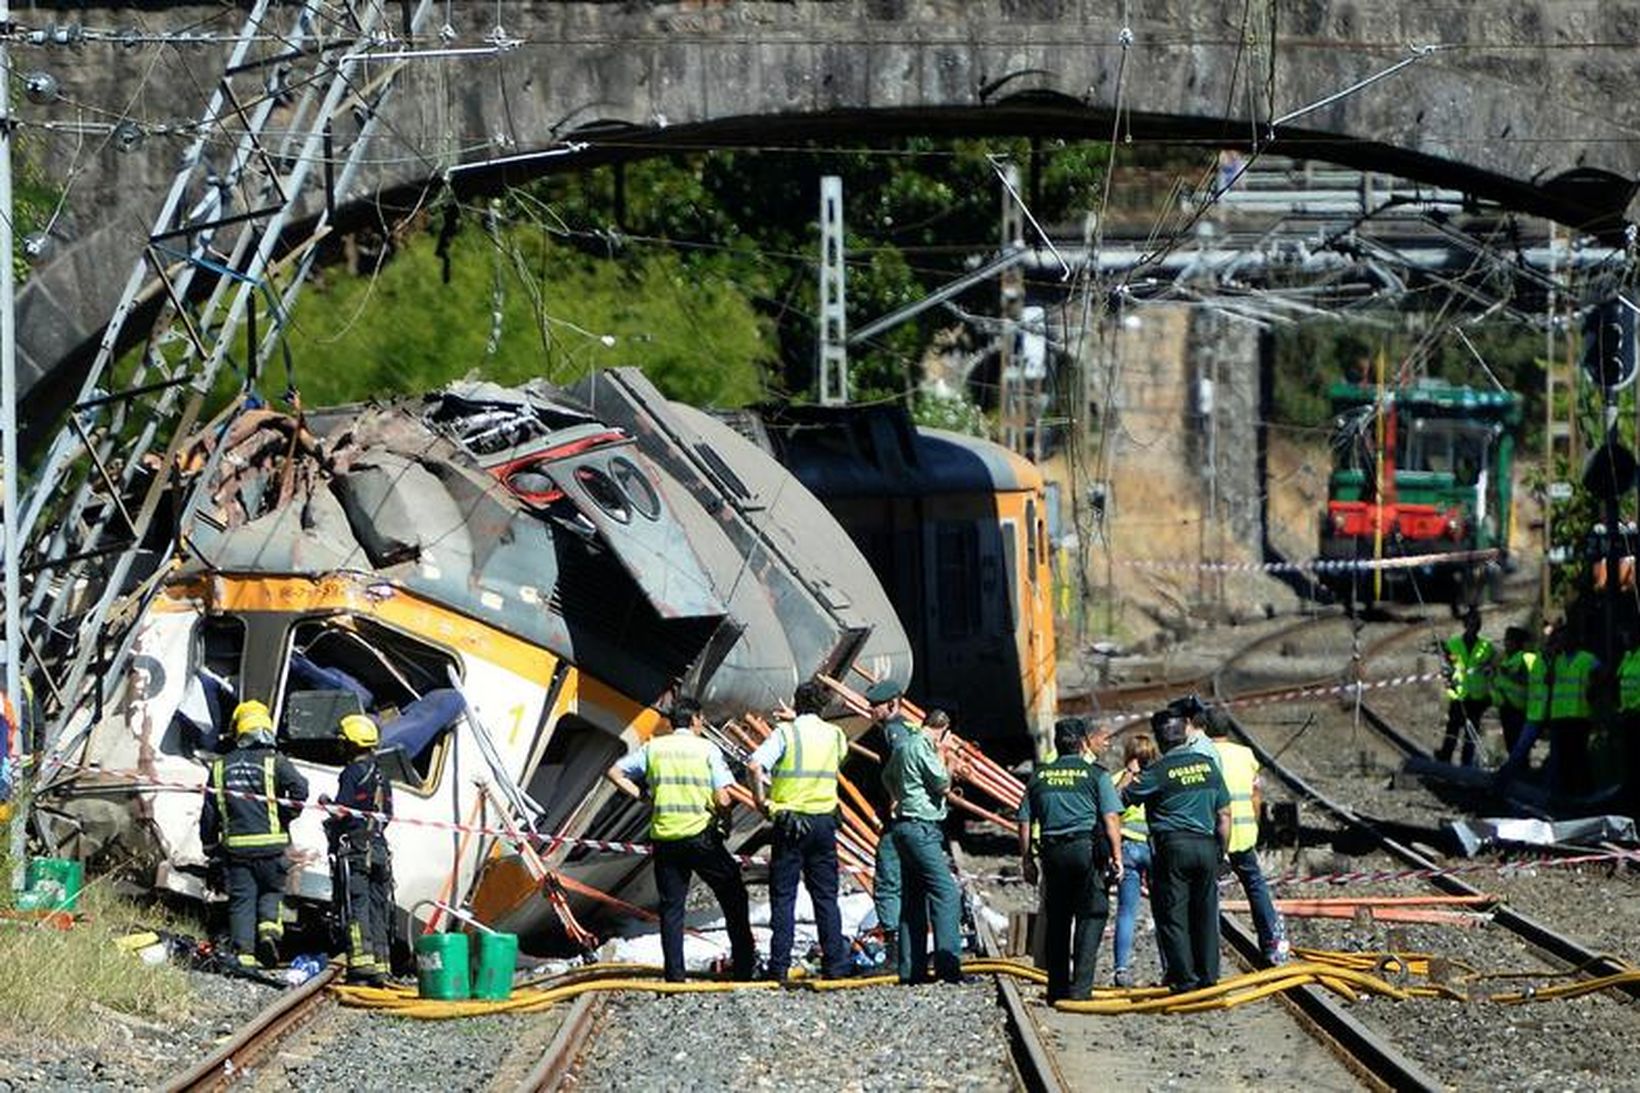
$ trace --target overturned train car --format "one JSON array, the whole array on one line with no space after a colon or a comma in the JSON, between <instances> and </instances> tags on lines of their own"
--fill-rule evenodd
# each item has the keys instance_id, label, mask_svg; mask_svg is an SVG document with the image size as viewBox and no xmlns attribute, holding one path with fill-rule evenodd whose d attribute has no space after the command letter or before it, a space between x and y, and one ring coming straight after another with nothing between
<instances>
[{"instance_id":1,"label":"overturned train car","mask_svg":"<svg viewBox=\"0 0 1640 1093\"><path fill-rule=\"evenodd\" d=\"M617 841L642 837L647 809L613 792L600 775L616 757L649 735L674 692L696 694L715 719L773 707L816 672L911 678L909 642L872 570L828 512L775 460L708 416L665 399L635 370L593 376L571 392L463 383L421 399L309 413L301 420L261 410L242 414L219 441L229 447L161 591L141 618L125 690L95 721L75 727L51 813L59 839L70 851L131 861L159 888L204 897L204 860L196 831L203 781L234 702L259 697L272 707L281 743L319 794L334 794L342 758L335 727L340 714L361 710L378 718L395 770L396 823L390 828L400 909L426 919L425 900L466 897L482 917L544 945L562 928L541 880L498 830L513 823L541 835ZM545 866L564 879L573 912L595 922L620 901L647 902L649 874L639 859L555 843L542 851ZM331 895L321 812L308 809L292 825L289 890L299 905ZM734 842L754 833L757 818L742 815Z\"/></svg>"}]
</instances>

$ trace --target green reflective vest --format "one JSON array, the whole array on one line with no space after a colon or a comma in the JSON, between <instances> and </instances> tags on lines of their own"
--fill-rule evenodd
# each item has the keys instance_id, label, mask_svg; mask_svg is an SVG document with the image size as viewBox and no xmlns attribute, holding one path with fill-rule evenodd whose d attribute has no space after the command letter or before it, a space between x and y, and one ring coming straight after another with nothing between
<instances>
[{"instance_id":1,"label":"green reflective vest","mask_svg":"<svg viewBox=\"0 0 1640 1093\"><path fill-rule=\"evenodd\" d=\"M769 803L772 811L791 811L804 814L819 815L833 813L838 807L838 773L847 745L845 736L838 727L814 715L800 715L795 722L783 723L775 730L785 735L784 750L770 772L771 784Z\"/></svg>"},{"instance_id":2,"label":"green reflective vest","mask_svg":"<svg viewBox=\"0 0 1640 1093\"><path fill-rule=\"evenodd\" d=\"M1640 711L1640 649L1632 649L1625 653L1618 670L1619 694L1619 709L1623 712Z\"/></svg>"},{"instance_id":3,"label":"green reflective vest","mask_svg":"<svg viewBox=\"0 0 1640 1093\"><path fill-rule=\"evenodd\" d=\"M1528 650L1518 650L1502 659L1493 678L1493 697L1499 708L1522 709L1527 708L1529 679L1534 668L1540 659L1538 653Z\"/></svg>"},{"instance_id":4,"label":"green reflective vest","mask_svg":"<svg viewBox=\"0 0 1640 1093\"><path fill-rule=\"evenodd\" d=\"M1548 658L1538 654L1527 670L1527 684L1526 717L1529 722L1540 725L1547 719L1549 707L1548 680L1547 676Z\"/></svg>"},{"instance_id":5,"label":"green reflective vest","mask_svg":"<svg viewBox=\"0 0 1640 1093\"><path fill-rule=\"evenodd\" d=\"M1247 850L1256 846L1258 837L1258 820L1253 807L1253 792L1259 765L1254 753L1247 746L1219 739L1216 743L1221 759L1221 772L1230 796L1231 828L1230 840L1227 849L1232 852Z\"/></svg>"},{"instance_id":6,"label":"green reflective vest","mask_svg":"<svg viewBox=\"0 0 1640 1093\"><path fill-rule=\"evenodd\" d=\"M1548 715L1550 720L1584 719L1591 715L1589 688L1596 661L1592 653L1583 649L1571 654L1561 653L1554 658L1552 669L1552 684L1550 689Z\"/></svg>"},{"instance_id":7,"label":"green reflective vest","mask_svg":"<svg viewBox=\"0 0 1640 1093\"><path fill-rule=\"evenodd\" d=\"M1461 634L1447 640L1445 647L1451 667L1451 680L1446 693L1449 700L1469 700L1489 697L1491 688L1489 677L1494 648L1488 639L1478 636L1473 647L1467 646Z\"/></svg>"},{"instance_id":8,"label":"green reflective vest","mask_svg":"<svg viewBox=\"0 0 1640 1093\"><path fill-rule=\"evenodd\" d=\"M1120 817L1121 832L1122 838L1140 842L1148 841L1149 830L1142 805L1130 805L1125 808Z\"/></svg>"},{"instance_id":9,"label":"green reflective vest","mask_svg":"<svg viewBox=\"0 0 1640 1093\"><path fill-rule=\"evenodd\" d=\"M646 778L653 800L649 837L655 841L672 841L693 836L705 830L711 821L713 791L709 756L714 744L688 731L675 731L670 734L652 738L647 745Z\"/></svg>"}]
</instances>

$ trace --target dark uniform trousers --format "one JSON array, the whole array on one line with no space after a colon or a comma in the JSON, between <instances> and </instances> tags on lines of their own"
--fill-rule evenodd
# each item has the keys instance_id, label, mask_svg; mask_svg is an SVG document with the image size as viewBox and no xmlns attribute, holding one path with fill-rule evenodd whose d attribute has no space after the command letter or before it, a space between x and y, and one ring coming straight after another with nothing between
<instances>
[{"instance_id":1,"label":"dark uniform trousers","mask_svg":"<svg viewBox=\"0 0 1640 1093\"><path fill-rule=\"evenodd\" d=\"M1157 920L1158 942L1168 985L1177 990L1188 990L1213 985L1218 980L1220 947L1217 878L1219 849L1216 837L1188 832L1167 832L1154 834L1153 909Z\"/></svg>"},{"instance_id":2,"label":"dark uniform trousers","mask_svg":"<svg viewBox=\"0 0 1640 1093\"><path fill-rule=\"evenodd\" d=\"M777 823L773 842L769 876L771 911L771 935L768 969L771 976L782 979L789 969L795 933L794 907L800 877L810 897L823 956L825 976L835 978L848 974L850 953L842 932L838 898L838 868L835 813L804 815L798 829L787 830Z\"/></svg>"},{"instance_id":3,"label":"dark uniform trousers","mask_svg":"<svg viewBox=\"0 0 1640 1093\"><path fill-rule=\"evenodd\" d=\"M1525 708L1506 704L1499 704L1498 713L1504 739L1506 754L1512 754L1523 731L1527 720Z\"/></svg>"},{"instance_id":4,"label":"dark uniform trousers","mask_svg":"<svg viewBox=\"0 0 1640 1093\"><path fill-rule=\"evenodd\" d=\"M378 970L386 974L391 968L391 919L393 900L393 883L390 852L386 840L379 835L367 836L363 832L343 837L341 852L347 864L348 932L348 965L354 971Z\"/></svg>"},{"instance_id":5,"label":"dark uniform trousers","mask_svg":"<svg viewBox=\"0 0 1640 1093\"><path fill-rule=\"evenodd\" d=\"M668 981L684 980L683 937L686 899L692 874L700 876L714 894L722 910L731 944L733 972L735 979L750 979L756 971L756 947L750 927L748 897L739 867L713 829L680 839L654 841L653 852L665 976Z\"/></svg>"},{"instance_id":6,"label":"dark uniform trousers","mask_svg":"<svg viewBox=\"0 0 1640 1093\"><path fill-rule=\"evenodd\" d=\"M1589 787L1588 748L1592 724L1588 718L1561 718L1548 720L1547 727L1550 749L1547 765L1551 793L1559 799L1587 793Z\"/></svg>"},{"instance_id":7,"label":"dark uniform trousers","mask_svg":"<svg viewBox=\"0 0 1640 1093\"><path fill-rule=\"evenodd\" d=\"M1444 762L1450 761L1456 747L1461 739L1461 764L1468 767L1474 764L1482 718L1491 701L1487 698L1471 698L1467 699L1454 699L1449 702L1444 739L1436 754L1436 758Z\"/></svg>"},{"instance_id":8,"label":"dark uniform trousers","mask_svg":"<svg viewBox=\"0 0 1640 1093\"><path fill-rule=\"evenodd\" d=\"M1640 819L1640 710L1621 711L1617 718L1620 752L1626 764L1625 778L1627 785L1629 815Z\"/></svg>"},{"instance_id":9,"label":"dark uniform trousers","mask_svg":"<svg viewBox=\"0 0 1640 1093\"><path fill-rule=\"evenodd\" d=\"M235 948L243 959L248 958L256 942L277 940L282 934L281 910L287 870L283 847L253 855L234 851L227 852L224 861L224 881L228 896L229 933Z\"/></svg>"},{"instance_id":10,"label":"dark uniform trousers","mask_svg":"<svg viewBox=\"0 0 1640 1093\"><path fill-rule=\"evenodd\" d=\"M1103 871L1095 860L1093 832L1042 837L1040 851L1046 938L1047 999L1050 1003L1061 999L1084 1000L1091 997L1099 947L1108 917L1109 907Z\"/></svg>"},{"instance_id":11,"label":"dark uniform trousers","mask_svg":"<svg viewBox=\"0 0 1640 1093\"><path fill-rule=\"evenodd\" d=\"M895 940L900 919L903 885L900 857L892 832L894 822L891 818L884 827L879 838L874 866L873 889L874 910L886 940Z\"/></svg>"}]
</instances>

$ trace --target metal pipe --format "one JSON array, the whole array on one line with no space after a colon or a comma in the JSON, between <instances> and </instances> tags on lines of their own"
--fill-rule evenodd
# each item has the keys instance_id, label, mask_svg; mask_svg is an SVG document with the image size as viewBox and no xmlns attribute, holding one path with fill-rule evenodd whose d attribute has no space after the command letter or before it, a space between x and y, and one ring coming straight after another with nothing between
<instances>
[{"instance_id":1,"label":"metal pipe","mask_svg":"<svg viewBox=\"0 0 1640 1093\"><path fill-rule=\"evenodd\" d=\"M8 47L0 39L0 465L0 506L3 510L3 554L0 592L3 596L4 687L20 722L24 701L20 688L20 655L21 648L17 470L17 402L13 205L12 195L10 93L11 62ZM24 885L25 817L16 813L10 823L11 888L19 892ZM17 757L11 754L11 725L4 726L5 741L0 743L0 763L6 764L5 782L14 789L21 773ZM10 24L10 3L0 0L0 25Z\"/></svg>"}]
</instances>

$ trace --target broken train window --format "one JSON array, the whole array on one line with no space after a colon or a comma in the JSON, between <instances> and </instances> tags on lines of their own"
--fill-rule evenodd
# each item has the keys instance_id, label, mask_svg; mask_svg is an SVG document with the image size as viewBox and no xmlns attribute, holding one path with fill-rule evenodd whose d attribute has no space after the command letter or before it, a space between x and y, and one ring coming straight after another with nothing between
<instances>
[{"instance_id":1,"label":"broken train window","mask_svg":"<svg viewBox=\"0 0 1640 1093\"><path fill-rule=\"evenodd\" d=\"M225 751L232 743L229 727L233 710L238 701L246 639L246 627L243 620L232 616L208 616L201 619L194 629L189 678L173 721L182 741L190 749L209 752Z\"/></svg>"},{"instance_id":2,"label":"broken train window","mask_svg":"<svg viewBox=\"0 0 1640 1093\"><path fill-rule=\"evenodd\" d=\"M380 751L386 768L396 779L416 789L429 788L438 781L439 764L449 733L465 710L461 696L449 683L454 660L438 649L367 618L341 615L299 622L293 627L279 705L279 735L282 749L292 757L324 765L341 766L347 755L339 735L339 722L345 715L362 712L374 717L381 729Z\"/></svg>"}]
</instances>

